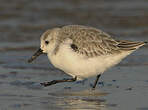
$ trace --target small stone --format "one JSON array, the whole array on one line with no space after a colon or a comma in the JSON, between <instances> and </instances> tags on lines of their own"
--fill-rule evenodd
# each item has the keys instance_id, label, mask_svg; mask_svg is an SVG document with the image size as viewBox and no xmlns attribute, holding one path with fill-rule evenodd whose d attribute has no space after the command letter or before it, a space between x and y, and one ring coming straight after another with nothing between
<instances>
[{"instance_id":1,"label":"small stone","mask_svg":"<svg viewBox=\"0 0 148 110\"><path fill-rule=\"evenodd\" d=\"M116 80L112 80L112 82L116 82Z\"/></svg>"},{"instance_id":2,"label":"small stone","mask_svg":"<svg viewBox=\"0 0 148 110\"><path fill-rule=\"evenodd\" d=\"M125 90L127 90L131 91L132 89L132 87L130 87Z\"/></svg>"},{"instance_id":3,"label":"small stone","mask_svg":"<svg viewBox=\"0 0 148 110\"><path fill-rule=\"evenodd\" d=\"M116 86L116 88L119 88L119 86Z\"/></svg>"}]
</instances>

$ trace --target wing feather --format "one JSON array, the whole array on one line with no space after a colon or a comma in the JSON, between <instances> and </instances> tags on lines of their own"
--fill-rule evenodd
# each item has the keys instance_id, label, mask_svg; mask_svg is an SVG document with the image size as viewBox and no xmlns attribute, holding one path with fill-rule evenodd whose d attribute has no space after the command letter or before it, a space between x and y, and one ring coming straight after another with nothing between
<instances>
[{"instance_id":1,"label":"wing feather","mask_svg":"<svg viewBox=\"0 0 148 110\"><path fill-rule=\"evenodd\" d=\"M81 54L83 54L89 57L104 55L117 53L120 52L119 49L119 47L117 47L118 42L113 39L107 34L100 30L95 28L83 26L77 25L68 25L70 26L65 26L62 28L61 29L60 37L61 42L65 40L62 39L70 38L73 42L72 43L78 47L77 52Z\"/></svg>"},{"instance_id":2,"label":"wing feather","mask_svg":"<svg viewBox=\"0 0 148 110\"><path fill-rule=\"evenodd\" d=\"M136 42L123 40L119 40L121 41L117 41L119 42L118 46L120 49L121 50L127 51L134 50L146 44L144 43L146 42Z\"/></svg>"},{"instance_id":3,"label":"wing feather","mask_svg":"<svg viewBox=\"0 0 148 110\"><path fill-rule=\"evenodd\" d=\"M124 41L117 41L112 38L111 37L111 36L104 32L98 29L90 27L78 25L70 25L62 27L59 36L59 44L63 42L64 41L68 38L72 40L72 45L73 43L76 47L77 45L77 53L82 54L88 57L93 57L97 56L113 54L117 54L123 51L131 51L137 49L138 45L139 47L143 45L145 45L144 44L140 42Z\"/></svg>"}]
</instances>

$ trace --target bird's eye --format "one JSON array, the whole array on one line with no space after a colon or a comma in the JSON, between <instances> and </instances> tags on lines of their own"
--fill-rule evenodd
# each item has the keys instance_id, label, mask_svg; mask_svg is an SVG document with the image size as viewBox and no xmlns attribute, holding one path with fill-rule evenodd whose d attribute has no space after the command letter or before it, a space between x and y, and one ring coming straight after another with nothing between
<instances>
[{"instance_id":1,"label":"bird's eye","mask_svg":"<svg viewBox=\"0 0 148 110\"><path fill-rule=\"evenodd\" d=\"M45 44L49 44L49 41L45 41Z\"/></svg>"}]
</instances>

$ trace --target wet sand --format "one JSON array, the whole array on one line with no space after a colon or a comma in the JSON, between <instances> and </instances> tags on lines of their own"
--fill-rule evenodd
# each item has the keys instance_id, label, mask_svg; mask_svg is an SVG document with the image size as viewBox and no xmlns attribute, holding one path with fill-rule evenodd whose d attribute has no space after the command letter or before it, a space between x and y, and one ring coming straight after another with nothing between
<instances>
[{"instance_id":1,"label":"wet sand","mask_svg":"<svg viewBox=\"0 0 148 110\"><path fill-rule=\"evenodd\" d=\"M58 1L52 0L48 1L22 0L21 1L15 0L11 1L7 0L1 0L0 7L0 88L1 86L0 95L0 110L30 110L34 109L39 110L111 110L148 110L148 46L144 46L122 61L120 64L105 72L102 76L95 91L92 91L90 86L94 81L95 78L91 78L82 83L77 82L71 83L63 83L44 88L40 86L39 82L49 81L55 79L60 79L70 77L52 66L44 54L31 64L27 64L27 60L38 48L40 35L47 29L57 26L61 26L69 24L79 24L93 26L101 29L109 33L117 39L126 39L136 41L148 41L148 1L144 0L130 0L132 1L124 0L114 0L110 1L96 0L93 1L89 0L82 1L78 0L64 1L65 0Z\"/></svg>"}]
</instances>

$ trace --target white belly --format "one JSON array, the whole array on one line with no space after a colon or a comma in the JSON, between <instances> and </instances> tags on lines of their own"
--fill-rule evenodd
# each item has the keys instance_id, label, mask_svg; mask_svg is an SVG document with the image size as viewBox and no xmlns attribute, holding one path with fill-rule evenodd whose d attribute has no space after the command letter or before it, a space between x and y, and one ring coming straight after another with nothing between
<instances>
[{"instance_id":1,"label":"white belly","mask_svg":"<svg viewBox=\"0 0 148 110\"><path fill-rule=\"evenodd\" d=\"M59 50L56 55L52 54L48 54L48 56L51 62L55 67L60 69L64 71L65 73L69 74L74 77L75 76L76 76L80 79L87 78L93 76L97 76L95 75L101 74L107 69L113 66L118 63L125 57L129 54L131 53L127 52L126 52L116 55L100 56L91 58L87 58L71 50L69 46L65 45L63 45Z\"/></svg>"}]
</instances>

